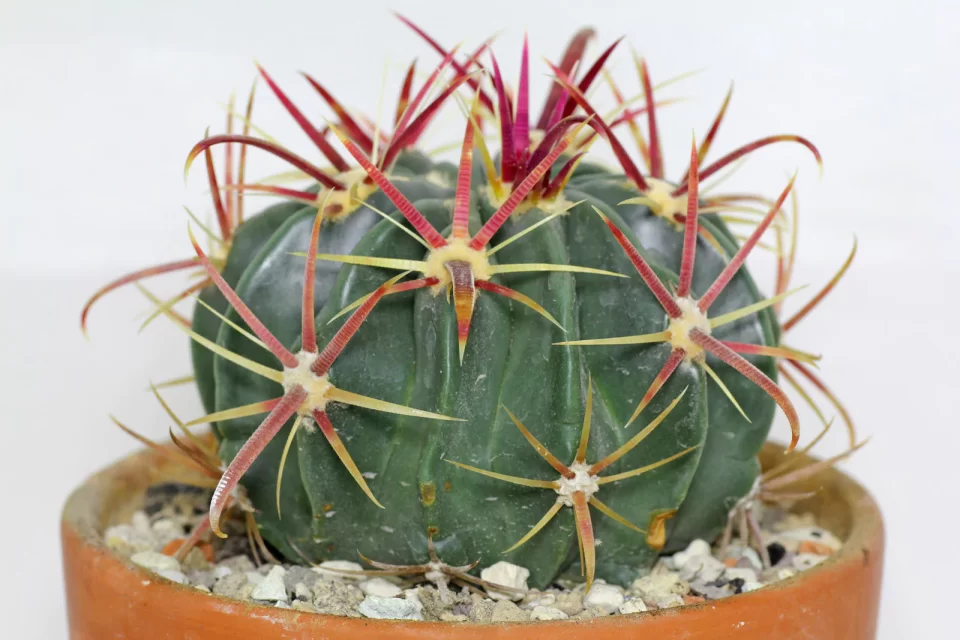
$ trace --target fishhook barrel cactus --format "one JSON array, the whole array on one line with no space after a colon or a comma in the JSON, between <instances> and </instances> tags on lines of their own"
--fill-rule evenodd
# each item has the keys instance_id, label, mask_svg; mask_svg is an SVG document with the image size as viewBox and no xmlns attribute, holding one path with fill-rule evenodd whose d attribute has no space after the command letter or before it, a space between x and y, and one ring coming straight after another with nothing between
<instances>
[{"instance_id":1,"label":"fishhook barrel cactus","mask_svg":"<svg viewBox=\"0 0 960 640\"><path fill-rule=\"evenodd\" d=\"M789 293L781 277L774 297L762 297L743 264L770 228L780 233L792 179L773 201L754 194L709 195L703 182L747 153L776 142L798 142L820 157L812 143L797 136L774 136L752 142L703 167L729 102L729 96L677 184L665 180L653 89L645 62L637 60L645 105L633 108L603 68L619 40L587 66L585 51L593 31L579 31L552 72L555 78L538 119L531 117L527 41L515 91L509 90L488 41L463 61L404 18L443 57L417 92L411 65L395 113L393 133L346 108L311 75L305 78L335 115L325 126L314 125L262 68L258 73L330 166L319 166L264 135L251 136L252 93L245 115L230 110L227 133L205 137L189 153L186 170L203 155L220 233L207 229L209 252L191 235L194 257L121 277L93 296L142 278L179 269L198 269L202 279L170 301L155 300L154 316L166 315L194 341L194 378L209 413L183 425L210 423L218 440L222 469L211 503L209 526L218 535L224 509L241 495L255 507L259 532L279 553L293 560L363 555L376 566L418 568L441 555L468 582L467 570L505 558L530 569L532 584L541 588L563 574L628 584L667 546L721 534L733 509L758 483L757 455L779 405L798 440L798 416L789 397L776 385L777 361L810 364L817 356L784 346L774 307ZM439 110L452 100L460 101L466 120L457 165L436 161L414 147ZM314 186L296 189L276 180L245 181L245 154L253 148L273 154ZM603 115L587 99L600 78L608 80L618 107ZM597 142L610 145L623 171L582 162ZM254 191L288 200L245 219L243 202ZM641 171L617 136L627 127L648 167ZM191 321L175 312L174 304L197 293L199 304ZM215 171L212 151L225 148L223 183ZM490 148L483 131L491 124L500 149ZM739 237L730 227L746 223L749 232ZM647 117L646 136L636 120Z\"/></svg>"}]
</instances>

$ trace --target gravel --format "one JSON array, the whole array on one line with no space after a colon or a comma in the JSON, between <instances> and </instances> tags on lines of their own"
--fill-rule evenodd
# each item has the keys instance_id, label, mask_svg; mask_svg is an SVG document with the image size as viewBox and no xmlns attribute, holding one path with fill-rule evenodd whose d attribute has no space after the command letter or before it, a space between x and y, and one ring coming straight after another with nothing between
<instances>
[{"instance_id":1,"label":"gravel","mask_svg":"<svg viewBox=\"0 0 960 640\"><path fill-rule=\"evenodd\" d=\"M205 517L205 496L188 487L166 484L149 491L147 509L133 513L130 522L112 526L104 532L104 542L116 553L161 578L196 588L199 592L304 612L368 618L483 623L587 619L616 615L629 615L725 598L759 589L820 564L840 548L841 542L834 534L818 525L810 514L789 514L771 509L761 517L762 535L773 566L764 568L756 551L736 540L722 553L704 540L696 540L676 554L661 557L654 567L625 588L597 580L588 594L582 584L555 584L544 590L528 589L529 569L503 561L481 569L480 576L486 581L516 588L519 592L480 592L451 584L443 594L433 584L395 577L344 573L365 570L355 561L332 559L312 567L293 564L256 564L240 527L225 541L213 538L213 564L197 548L181 563L163 550L184 537Z\"/></svg>"}]
</instances>

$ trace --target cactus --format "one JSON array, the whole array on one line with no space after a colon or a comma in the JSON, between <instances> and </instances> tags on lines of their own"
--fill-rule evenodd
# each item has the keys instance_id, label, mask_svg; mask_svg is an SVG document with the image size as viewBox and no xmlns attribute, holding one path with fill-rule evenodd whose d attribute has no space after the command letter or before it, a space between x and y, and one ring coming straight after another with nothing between
<instances>
[{"instance_id":1,"label":"cactus","mask_svg":"<svg viewBox=\"0 0 960 640\"><path fill-rule=\"evenodd\" d=\"M675 186L665 181L653 87L645 62L637 60L645 107L633 108L603 69L618 40L588 66L584 52L591 30L578 31L553 71L555 79L538 120L530 116L528 43L524 41L519 81L511 95L495 58L486 42L464 62L404 18L443 58L415 96L412 65L405 78L391 136L347 109L310 75L305 78L337 116L322 130L311 123L262 68L258 73L331 166L322 168L264 136L251 136L250 105L243 117L230 112L226 134L205 137L189 152L186 170L203 154L220 234L207 231L216 252L206 252L190 234L196 257L123 277L96 294L174 268L201 268L204 279L172 300L154 300L154 313L171 319L193 339L195 379L208 413L183 425L212 424L225 466L212 499L209 526L219 536L222 511L243 487L263 537L286 558L316 560L358 553L381 571L429 571L442 555L454 578L477 584L467 571L504 558L530 568L532 585L542 587L564 574L627 584L669 547L722 533L734 508L758 485L757 457L778 405L790 422L795 447L800 427L791 399L776 385L777 362L812 363L817 357L782 345L777 313L790 277L779 277L774 297L764 299L743 264L770 228L782 245L783 206L793 187L792 179L774 201L753 194L706 195L700 184L743 155L777 141L799 142L821 159L814 145L797 136L774 136L746 145L701 169L729 103L729 94L703 142L691 147L689 167ZM412 148L441 107L470 90L458 165L437 162ZM277 156L315 186L295 189L270 180L247 184L243 164L249 147ZM599 78L607 78L619 107L602 116L586 97ZM597 142L611 146L623 173L582 162ZM243 200L254 191L288 200L244 220ZM648 165L644 176L616 135L627 127ZM192 322L176 314L175 303L200 292ZM223 187L214 169L213 148L226 148ZM493 122L500 150L490 149L482 131ZM751 224L749 234L738 238L729 224ZM646 138L635 120L642 115L649 121ZM244 133L229 129L239 116Z\"/></svg>"}]
</instances>

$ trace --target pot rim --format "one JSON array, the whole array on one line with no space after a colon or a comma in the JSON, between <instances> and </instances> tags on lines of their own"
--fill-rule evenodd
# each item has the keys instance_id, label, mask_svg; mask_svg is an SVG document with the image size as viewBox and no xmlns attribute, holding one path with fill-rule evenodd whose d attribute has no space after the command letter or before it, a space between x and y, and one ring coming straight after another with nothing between
<instances>
[{"instance_id":1,"label":"pot rim","mask_svg":"<svg viewBox=\"0 0 960 640\"><path fill-rule=\"evenodd\" d=\"M824 562L793 577L752 592L683 607L587 620L536 621L492 623L378 620L309 613L231 599L172 582L143 569L108 549L101 534L108 524L118 522L117 512L133 510L131 495L139 495L152 483L188 479L190 474L158 452L147 449L130 455L94 474L71 493L64 506L61 527L70 625L75 637L97 637L77 634L77 629L89 627L93 594L86 592L99 583L109 584L120 596L146 608L151 603L170 602L172 612L166 619L193 614L235 618L233 629L244 629L257 619L310 638L323 629L331 638L362 637L421 638L480 638L509 637L565 639L579 637L589 625L592 639L597 632L636 629L649 633L666 632L680 627L697 629L706 624L716 630L713 634L690 638L727 638L720 629L753 626L760 613L774 614L781 620L807 615L812 623L830 609L831 599L822 597L839 583L868 585L857 601L870 628L875 630L884 540L883 523L878 505L860 483L832 468L817 476L811 486L823 489L815 497L799 504L828 520L844 542L841 549ZM768 441L760 458L767 469L783 457L783 446ZM857 634L815 637L872 638L872 631L862 636L857 626ZM855 614L849 602L837 609L839 615ZM107 581L88 574L99 572Z\"/></svg>"}]
</instances>

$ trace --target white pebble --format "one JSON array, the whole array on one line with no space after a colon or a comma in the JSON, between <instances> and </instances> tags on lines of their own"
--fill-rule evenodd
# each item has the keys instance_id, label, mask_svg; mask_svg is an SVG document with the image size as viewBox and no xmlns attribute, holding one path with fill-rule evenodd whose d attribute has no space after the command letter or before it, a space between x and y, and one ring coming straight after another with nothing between
<instances>
[{"instance_id":1,"label":"white pebble","mask_svg":"<svg viewBox=\"0 0 960 640\"><path fill-rule=\"evenodd\" d=\"M839 550L842 545L841 541L834 535L830 532L815 526L792 529L780 532L779 537L784 540L801 542L806 541L816 542L825 545L834 551Z\"/></svg>"},{"instance_id":2,"label":"white pebble","mask_svg":"<svg viewBox=\"0 0 960 640\"><path fill-rule=\"evenodd\" d=\"M641 598L632 598L625 601L619 608L619 614L632 614L644 612L648 610L646 605Z\"/></svg>"},{"instance_id":3,"label":"white pebble","mask_svg":"<svg viewBox=\"0 0 960 640\"><path fill-rule=\"evenodd\" d=\"M278 565L271 568L269 572L255 587L251 594L252 599L264 601L281 601L286 602L288 597L283 578L287 571L281 566Z\"/></svg>"},{"instance_id":4,"label":"white pebble","mask_svg":"<svg viewBox=\"0 0 960 640\"><path fill-rule=\"evenodd\" d=\"M182 538L184 535L183 527L172 520L168 519L162 519L153 523L151 530L159 544L164 545L175 539Z\"/></svg>"},{"instance_id":5,"label":"white pebble","mask_svg":"<svg viewBox=\"0 0 960 640\"><path fill-rule=\"evenodd\" d=\"M264 576L257 571L246 571L245 574L249 583L255 585L257 585L264 580Z\"/></svg>"},{"instance_id":6,"label":"white pebble","mask_svg":"<svg viewBox=\"0 0 960 640\"><path fill-rule=\"evenodd\" d=\"M402 589L396 585L380 577L376 577L358 584L358 586L365 595L372 595L384 598L392 598L397 596L402 593Z\"/></svg>"},{"instance_id":7,"label":"white pebble","mask_svg":"<svg viewBox=\"0 0 960 640\"><path fill-rule=\"evenodd\" d=\"M423 604L419 597L419 589L415 587L402 591L405 599L413 603L418 611L422 612L423 608Z\"/></svg>"},{"instance_id":8,"label":"white pebble","mask_svg":"<svg viewBox=\"0 0 960 640\"><path fill-rule=\"evenodd\" d=\"M796 575L797 572L793 569L789 568L782 568L777 571L777 580L785 580L791 578Z\"/></svg>"},{"instance_id":9,"label":"white pebble","mask_svg":"<svg viewBox=\"0 0 960 640\"><path fill-rule=\"evenodd\" d=\"M683 568L689 559L696 556L709 556L711 553L711 547L705 540L699 539L694 539L685 550L675 553L671 559L674 570Z\"/></svg>"},{"instance_id":10,"label":"white pebble","mask_svg":"<svg viewBox=\"0 0 960 640\"><path fill-rule=\"evenodd\" d=\"M230 567L222 566L217 566L212 570L212 574L215 579L219 579L231 574L233 571Z\"/></svg>"},{"instance_id":11,"label":"white pebble","mask_svg":"<svg viewBox=\"0 0 960 640\"><path fill-rule=\"evenodd\" d=\"M594 583L589 591L584 597L583 604L585 608L590 608L597 607L610 614L618 610L623 603L625 599L622 588L613 585L609 585L598 581Z\"/></svg>"},{"instance_id":12,"label":"white pebble","mask_svg":"<svg viewBox=\"0 0 960 640\"><path fill-rule=\"evenodd\" d=\"M728 568L725 572L725 577L731 580L740 579L747 583L752 582L758 582L757 574L753 569L743 568Z\"/></svg>"},{"instance_id":13,"label":"white pebble","mask_svg":"<svg viewBox=\"0 0 960 640\"><path fill-rule=\"evenodd\" d=\"M135 530L140 533L146 535L151 535L152 532L149 518L145 512L141 511L136 511L133 515L131 521Z\"/></svg>"},{"instance_id":14,"label":"white pebble","mask_svg":"<svg viewBox=\"0 0 960 640\"><path fill-rule=\"evenodd\" d=\"M523 606L527 608L535 608L539 606L550 608L557 602L557 596L553 593L545 593L534 591L529 592L525 598Z\"/></svg>"},{"instance_id":15,"label":"white pebble","mask_svg":"<svg viewBox=\"0 0 960 640\"><path fill-rule=\"evenodd\" d=\"M413 601L397 598L384 598L372 595L368 595L359 605L359 612L367 618L382 619L417 620L423 619L420 609Z\"/></svg>"},{"instance_id":16,"label":"white pebble","mask_svg":"<svg viewBox=\"0 0 960 640\"><path fill-rule=\"evenodd\" d=\"M756 582L745 582L741 589L741 592L744 593L757 590L764 586L762 583Z\"/></svg>"},{"instance_id":17,"label":"white pebble","mask_svg":"<svg viewBox=\"0 0 960 640\"><path fill-rule=\"evenodd\" d=\"M763 565L759 555L752 547L746 547L741 550L740 556L749 560L756 570L762 570Z\"/></svg>"},{"instance_id":18,"label":"white pebble","mask_svg":"<svg viewBox=\"0 0 960 640\"><path fill-rule=\"evenodd\" d=\"M546 606L535 606L531 613L531 620L542 621L564 620L570 618L567 614L555 608Z\"/></svg>"},{"instance_id":19,"label":"white pebble","mask_svg":"<svg viewBox=\"0 0 960 640\"><path fill-rule=\"evenodd\" d=\"M156 573L161 576L176 583L181 584L186 584L187 580L186 576L181 572L177 570L163 570Z\"/></svg>"},{"instance_id":20,"label":"white pebble","mask_svg":"<svg viewBox=\"0 0 960 640\"><path fill-rule=\"evenodd\" d=\"M528 569L505 561L501 561L481 570L481 579L488 582L524 591L528 590L527 581L530 574ZM495 600L520 600L523 596L523 592L504 592L493 589L486 589L489 597Z\"/></svg>"},{"instance_id":21,"label":"white pebble","mask_svg":"<svg viewBox=\"0 0 960 640\"><path fill-rule=\"evenodd\" d=\"M691 580L695 578L707 583L716 581L723 573L727 567L720 561L709 555L701 555L689 557L683 566L680 576L685 580Z\"/></svg>"},{"instance_id":22,"label":"white pebble","mask_svg":"<svg viewBox=\"0 0 960 640\"><path fill-rule=\"evenodd\" d=\"M799 553L793 559L792 564L799 572L813 567L825 560L826 558L820 555L809 553Z\"/></svg>"},{"instance_id":23,"label":"white pebble","mask_svg":"<svg viewBox=\"0 0 960 640\"><path fill-rule=\"evenodd\" d=\"M683 598L679 595L675 594L670 594L670 595L657 599L656 604L657 608L662 609L671 608L681 606L684 604Z\"/></svg>"},{"instance_id":24,"label":"white pebble","mask_svg":"<svg viewBox=\"0 0 960 640\"><path fill-rule=\"evenodd\" d=\"M680 579L679 576L673 573L655 573L636 579L631 586L631 591L651 598L657 598L673 594L678 595L686 595L690 591L690 586L687 582Z\"/></svg>"},{"instance_id":25,"label":"white pebble","mask_svg":"<svg viewBox=\"0 0 960 640\"><path fill-rule=\"evenodd\" d=\"M277 608L284 609L291 609L291 607L287 602L283 601L277 601L274 606Z\"/></svg>"},{"instance_id":26,"label":"white pebble","mask_svg":"<svg viewBox=\"0 0 960 640\"><path fill-rule=\"evenodd\" d=\"M104 534L104 540L109 548L128 553L132 550L133 552L150 551L155 549L156 542L151 533L144 533L139 531L131 525L127 524L122 524L108 528Z\"/></svg>"},{"instance_id":27,"label":"white pebble","mask_svg":"<svg viewBox=\"0 0 960 640\"><path fill-rule=\"evenodd\" d=\"M133 563L144 568L157 573L164 571L180 571L180 563L174 558L158 552L150 551L144 551L132 555L130 559Z\"/></svg>"},{"instance_id":28,"label":"white pebble","mask_svg":"<svg viewBox=\"0 0 960 640\"><path fill-rule=\"evenodd\" d=\"M313 570L327 580L365 580L365 576L357 574L343 573L346 571L362 571L363 567L356 562L339 560L325 561L318 566L313 568Z\"/></svg>"}]
</instances>

